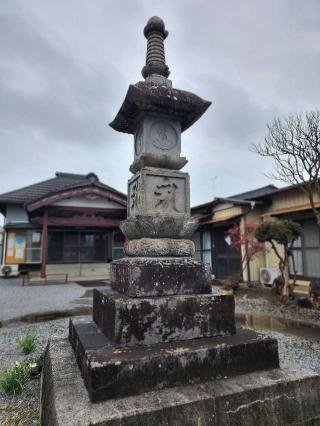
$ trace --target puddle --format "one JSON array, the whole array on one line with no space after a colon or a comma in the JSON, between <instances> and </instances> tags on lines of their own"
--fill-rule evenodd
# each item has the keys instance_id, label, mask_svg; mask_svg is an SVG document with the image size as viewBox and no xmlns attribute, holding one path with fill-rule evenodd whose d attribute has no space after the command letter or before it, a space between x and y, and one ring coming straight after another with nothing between
<instances>
[{"instance_id":1,"label":"puddle","mask_svg":"<svg viewBox=\"0 0 320 426\"><path fill-rule=\"evenodd\" d=\"M76 284L82 287L101 287L108 286L109 282L107 281L76 281Z\"/></svg>"},{"instance_id":2,"label":"puddle","mask_svg":"<svg viewBox=\"0 0 320 426\"><path fill-rule=\"evenodd\" d=\"M67 318L75 316L79 316L90 315L92 314L92 306L82 306L68 310L55 311L45 312L39 312L23 315L24 316L14 318L0 322L0 328L15 324L22 323L32 323L45 322L54 320L58 319Z\"/></svg>"},{"instance_id":3,"label":"puddle","mask_svg":"<svg viewBox=\"0 0 320 426\"><path fill-rule=\"evenodd\" d=\"M313 324L301 321L286 319L284 318L274 317L264 314L238 313L236 315L236 322L237 326L249 328L255 330L259 330L279 332L283 334L291 335L315 341L320 341L320 325Z\"/></svg>"},{"instance_id":4,"label":"puddle","mask_svg":"<svg viewBox=\"0 0 320 426\"><path fill-rule=\"evenodd\" d=\"M79 297L82 298L89 298L93 296L93 289L88 289L90 290L86 290L84 294L81 296Z\"/></svg>"}]
</instances>

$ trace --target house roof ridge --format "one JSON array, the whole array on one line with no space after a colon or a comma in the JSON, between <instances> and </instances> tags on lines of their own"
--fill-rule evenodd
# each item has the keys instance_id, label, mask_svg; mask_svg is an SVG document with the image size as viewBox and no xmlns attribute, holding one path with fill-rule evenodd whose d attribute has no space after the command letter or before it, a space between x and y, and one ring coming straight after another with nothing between
<instances>
[{"instance_id":1,"label":"house roof ridge","mask_svg":"<svg viewBox=\"0 0 320 426\"><path fill-rule=\"evenodd\" d=\"M0 195L0 203L19 203L28 204L50 195L73 188L77 188L85 186L96 186L114 193L126 199L127 195L112 187L100 182L98 177L95 173L91 172L85 175L61 172L56 172L55 177L29 185L1 194Z\"/></svg>"},{"instance_id":2,"label":"house roof ridge","mask_svg":"<svg viewBox=\"0 0 320 426\"><path fill-rule=\"evenodd\" d=\"M29 188L34 187L41 184L47 183L51 181L53 181L57 178L51 178L43 181L37 182L33 184L27 185L23 187L13 190L8 191L0 194L0 199L7 195L8 195L25 190Z\"/></svg>"},{"instance_id":3,"label":"house roof ridge","mask_svg":"<svg viewBox=\"0 0 320 426\"><path fill-rule=\"evenodd\" d=\"M255 189L230 196L222 197L214 197L211 201L197 205L192 207L192 209L196 209L208 207L211 205L223 200L228 201L247 202L255 198L257 198L265 196L276 192L280 190L273 184L269 184ZM268 190L266 189L271 189L265 193L260 193L264 190Z\"/></svg>"},{"instance_id":4,"label":"house roof ridge","mask_svg":"<svg viewBox=\"0 0 320 426\"><path fill-rule=\"evenodd\" d=\"M61 178L80 179L94 179L98 181L99 181L99 179L98 175L93 172L90 172L86 174L82 174L65 172L60 172L58 171L54 173L57 178Z\"/></svg>"},{"instance_id":5,"label":"house roof ridge","mask_svg":"<svg viewBox=\"0 0 320 426\"><path fill-rule=\"evenodd\" d=\"M257 193L261 192L263 190L270 189L270 192L272 192L277 190L280 189L273 184L268 184L270 185L265 185L261 187L256 188L252 190L247 191L229 196L223 198L234 199L247 199L254 198ZM256 195L256 196L260 196L258 195ZM250 197L249 195L250 193Z\"/></svg>"}]
</instances>

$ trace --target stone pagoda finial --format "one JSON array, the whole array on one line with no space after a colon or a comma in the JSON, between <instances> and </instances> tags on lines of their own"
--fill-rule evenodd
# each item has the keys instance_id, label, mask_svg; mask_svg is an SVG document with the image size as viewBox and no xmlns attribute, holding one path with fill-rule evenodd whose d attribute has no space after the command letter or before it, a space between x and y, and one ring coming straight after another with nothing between
<instances>
[{"instance_id":1,"label":"stone pagoda finial","mask_svg":"<svg viewBox=\"0 0 320 426\"><path fill-rule=\"evenodd\" d=\"M168 66L166 65L165 58L164 41L168 35L168 31L165 29L165 25L162 19L156 16L149 19L144 29L144 34L148 41L147 46L146 64L142 70L142 75L145 79L152 75L159 75L167 78L170 73Z\"/></svg>"}]
</instances>

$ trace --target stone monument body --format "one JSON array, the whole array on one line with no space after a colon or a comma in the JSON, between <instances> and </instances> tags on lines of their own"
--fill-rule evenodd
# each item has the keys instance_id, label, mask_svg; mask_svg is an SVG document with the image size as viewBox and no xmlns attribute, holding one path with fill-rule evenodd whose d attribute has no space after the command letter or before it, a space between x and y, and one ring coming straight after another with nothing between
<instances>
[{"instance_id":1,"label":"stone monument body","mask_svg":"<svg viewBox=\"0 0 320 426\"><path fill-rule=\"evenodd\" d=\"M128 217L120 226L126 238L125 257L113 262L111 290L105 291L94 290L93 322L71 321L69 337L83 381L76 369L66 342L50 343L47 348L43 389L43 423L53 425L171 425L249 425L263 411L263 423L273 425L291 424L285 422L284 405L265 405L265 401L285 399L283 392L295 403L288 408L304 418L306 411L300 411L301 400L315 414L315 402L320 393L318 376L304 376L302 385L306 391L303 397L296 385L296 378L280 373L277 341L248 330L235 330L234 297L213 292L209 276L203 263L194 259L194 245L190 238L197 227L197 220L190 217L189 176L181 170L187 161L181 154L181 133L190 127L211 104L191 93L173 88L165 60L164 41L168 34L161 18L153 17L147 23L143 33L148 40L146 64L142 71L144 81L130 86L120 110L111 125L115 130L132 134L134 141L134 159L130 169L133 175L128 184ZM62 410L63 398L68 392L76 395L67 407L74 417L69 424ZM310 394L311 381L317 388L317 394ZM64 377L75 381L63 388ZM82 410L80 418L73 405ZM48 395L53 395L54 402L50 404Z\"/></svg>"}]
</instances>

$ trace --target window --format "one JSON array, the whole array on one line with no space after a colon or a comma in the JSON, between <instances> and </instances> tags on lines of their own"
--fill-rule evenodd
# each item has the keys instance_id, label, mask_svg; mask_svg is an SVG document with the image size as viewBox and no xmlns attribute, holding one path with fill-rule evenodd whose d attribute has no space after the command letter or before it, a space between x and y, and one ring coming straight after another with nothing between
<instances>
[{"instance_id":1,"label":"window","mask_svg":"<svg viewBox=\"0 0 320 426\"><path fill-rule=\"evenodd\" d=\"M114 261L116 259L122 258L124 255L123 246L125 241L125 237L124 236L121 232L117 231L115 231L113 235L113 257Z\"/></svg>"},{"instance_id":2,"label":"window","mask_svg":"<svg viewBox=\"0 0 320 426\"><path fill-rule=\"evenodd\" d=\"M48 262L54 263L55 262L77 263L96 262L103 262L107 261L108 253L108 232L96 231L49 231L48 242Z\"/></svg>"},{"instance_id":3,"label":"window","mask_svg":"<svg viewBox=\"0 0 320 426\"><path fill-rule=\"evenodd\" d=\"M196 259L208 264L212 267L211 243L211 235L210 231L198 231L194 233L193 237L193 241L195 245L195 257Z\"/></svg>"},{"instance_id":4,"label":"window","mask_svg":"<svg viewBox=\"0 0 320 426\"><path fill-rule=\"evenodd\" d=\"M107 233L97 232L82 232L80 235L80 258L81 262L92 261L106 261L107 257L108 237Z\"/></svg>"},{"instance_id":5,"label":"window","mask_svg":"<svg viewBox=\"0 0 320 426\"><path fill-rule=\"evenodd\" d=\"M63 241L64 233L62 232L50 232L49 230L48 237L48 262L62 262L63 260Z\"/></svg>"},{"instance_id":6,"label":"window","mask_svg":"<svg viewBox=\"0 0 320 426\"><path fill-rule=\"evenodd\" d=\"M289 270L291 275L294 275L293 260L294 260L297 275L309 278L320 278L320 233L319 228L315 221L311 220L300 221L300 223L303 229L303 233L299 239L295 241L292 252L292 256L289 260Z\"/></svg>"},{"instance_id":7,"label":"window","mask_svg":"<svg viewBox=\"0 0 320 426\"><path fill-rule=\"evenodd\" d=\"M78 232L65 232L64 235L63 256L63 260L66 262L77 262L79 257L78 256L79 247L77 246L79 245L78 238Z\"/></svg>"},{"instance_id":8,"label":"window","mask_svg":"<svg viewBox=\"0 0 320 426\"><path fill-rule=\"evenodd\" d=\"M33 230L15 230L13 231L9 231L7 235L6 260L6 263L12 264L19 263L17 264L32 263L41 263L41 232Z\"/></svg>"},{"instance_id":9,"label":"window","mask_svg":"<svg viewBox=\"0 0 320 426\"><path fill-rule=\"evenodd\" d=\"M201 247L202 261L205 263L210 264L210 266L212 266L211 257L211 233L208 231L204 231L206 232L202 232L202 243Z\"/></svg>"},{"instance_id":10,"label":"window","mask_svg":"<svg viewBox=\"0 0 320 426\"><path fill-rule=\"evenodd\" d=\"M41 232L37 231L29 230L26 233L26 239L25 258L25 262L28 263L40 263L41 261Z\"/></svg>"},{"instance_id":11,"label":"window","mask_svg":"<svg viewBox=\"0 0 320 426\"><path fill-rule=\"evenodd\" d=\"M200 231L194 233L192 238L195 245L195 258L200 261L202 260L201 255L201 235Z\"/></svg>"}]
</instances>

